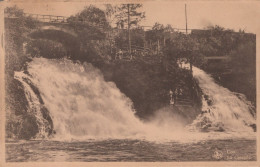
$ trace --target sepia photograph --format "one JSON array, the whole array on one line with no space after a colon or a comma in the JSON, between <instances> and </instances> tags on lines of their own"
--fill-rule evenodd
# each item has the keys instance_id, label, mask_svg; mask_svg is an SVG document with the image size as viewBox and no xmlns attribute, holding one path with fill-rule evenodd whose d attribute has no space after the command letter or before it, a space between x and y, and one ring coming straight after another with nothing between
<instances>
[{"instance_id":1,"label":"sepia photograph","mask_svg":"<svg viewBox=\"0 0 260 167\"><path fill-rule=\"evenodd\" d=\"M1 56L1 99L1 139L3 163L12 165L22 162L138 162L144 162L216 162L257 163L257 136L259 136L257 124L257 65L256 42L259 31L260 1L170 1L166 0L128 1L77 1L73 0L59 1L34 1L11 0L0 2L1 12L0 34L2 51Z\"/></svg>"}]
</instances>

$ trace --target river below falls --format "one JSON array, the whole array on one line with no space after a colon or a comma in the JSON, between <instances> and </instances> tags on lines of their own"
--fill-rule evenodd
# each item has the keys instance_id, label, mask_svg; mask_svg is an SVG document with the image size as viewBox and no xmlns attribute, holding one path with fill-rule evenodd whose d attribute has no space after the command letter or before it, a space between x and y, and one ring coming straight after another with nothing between
<instances>
[{"instance_id":1,"label":"river below falls","mask_svg":"<svg viewBox=\"0 0 260 167\"><path fill-rule=\"evenodd\" d=\"M147 122L143 122L135 116L132 101L119 90L114 82L106 82L100 71L90 64L86 63L75 63L67 59L59 60L52 60L41 58L35 58L28 64L27 71L15 71L15 78L22 83L28 103L28 113L35 116L36 123L29 127L38 127L38 134L33 138L50 140L6 140L6 162L33 162L37 161L46 162L54 161L58 162L96 161L101 162L108 161L123 162L135 161L139 162L154 161L256 161L256 134L252 128L256 126L255 112L254 108L244 95L233 92L217 84L211 76L198 68L193 67L193 76L198 82L203 94L202 101L202 113L197 116L190 125L186 125L184 120L176 116L173 111L158 110L154 116ZM51 121L44 116L43 106L48 110ZM49 132L52 128L56 132L49 138Z\"/></svg>"},{"instance_id":2,"label":"river below falls","mask_svg":"<svg viewBox=\"0 0 260 167\"><path fill-rule=\"evenodd\" d=\"M43 162L54 161L65 162L63 161L72 162L77 162L75 161L86 162L95 161L104 162L121 161L126 162L135 161L139 162L154 161L229 161L256 161L256 139L234 139L212 140L208 140L196 142L183 143L177 142L152 142L144 140L131 140L125 139L121 140L109 139L107 140L90 140L82 142L75 141L73 142L47 141L49 140L11 141L6 141L6 162L27 162L34 161Z\"/></svg>"}]
</instances>

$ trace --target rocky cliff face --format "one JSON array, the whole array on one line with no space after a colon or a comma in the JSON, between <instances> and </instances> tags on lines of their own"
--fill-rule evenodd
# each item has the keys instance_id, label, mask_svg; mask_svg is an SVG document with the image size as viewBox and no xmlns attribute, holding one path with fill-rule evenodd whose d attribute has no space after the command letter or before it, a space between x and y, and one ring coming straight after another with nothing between
<instances>
[{"instance_id":1,"label":"rocky cliff face","mask_svg":"<svg viewBox=\"0 0 260 167\"><path fill-rule=\"evenodd\" d=\"M122 92L132 100L137 113L136 113L140 118L147 119L161 109L169 108L173 112L179 113L188 120L187 122L191 121L200 113L201 109L201 91L197 83L194 79L190 80L189 71L184 70L180 69L179 73L176 75L169 75L167 71L165 71L162 65L156 63L150 64L143 62L134 61L130 62L119 62L111 64L103 65L98 66L103 73L106 81L113 81ZM191 103L187 105L180 105L173 108L170 104L170 99L169 90L181 89L183 91L180 98L190 100Z\"/></svg>"}]
</instances>

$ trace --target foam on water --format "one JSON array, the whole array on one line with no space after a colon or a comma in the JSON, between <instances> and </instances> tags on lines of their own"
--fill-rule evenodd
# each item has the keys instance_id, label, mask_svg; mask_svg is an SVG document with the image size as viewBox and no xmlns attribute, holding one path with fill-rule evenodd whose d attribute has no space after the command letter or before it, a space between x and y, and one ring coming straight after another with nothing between
<instances>
[{"instance_id":1,"label":"foam on water","mask_svg":"<svg viewBox=\"0 0 260 167\"><path fill-rule=\"evenodd\" d=\"M30 87L23 80L29 80L32 84L38 88L45 106L49 110L53 123L54 129L56 133L53 139L58 140L84 140L91 139L100 140L113 138L122 139L142 139L160 141L168 140L185 141L189 141L234 137L241 137L241 133L233 133L232 131L203 133L195 131L191 132L184 127L181 122L175 119L173 114L169 113L161 113L150 122L144 123L135 116L131 100L121 93L114 83L105 81L101 72L88 63L80 64L66 59L56 60L51 60L43 58L35 58L28 65L28 74L21 72L16 72L16 79L22 82L28 94L34 94ZM244 127L243 120L250 122L255 122L254 118L249 114L246 105L228 90L216 84L212 78L199 69L195 68L194 75L198 80L203 92L209 96L214 100L214 105L211 107L213 115L209 118L213 120L222 121L228 127ZM40 125L43 120L40 112L36 112L37 119ZM36 97L33 99L28 95L26 100L31 99L32 104L29 106L33 107L33 103L38 104ZM252 131L248 127L247 132ZM234 112L238 117L233 116ZM199 121L199 117L194 122ZM38 133L43 133L43 130Z\"/></svg>"},{"instance_id":2,"label":"foam on water","mask_svg":"<svg viewBox=\"0 0 260 167\"><path fill-rule=\"evenodd\" d=\"M203 100L202 110L205 112L197 117L193 124L194 125L203 121L207 124L212 127L219 127L223 130L228 131L252 131L252 128L248 125L252 125L256 123L255 119L249 111L254 107L247 101L245 97L241 95L239 96L235 93L215 83L213 78L202 70L198 68L194 67L193 70L193 74L194 78L198 80L200 88L201 88L204 95Z\"/></svg>"}]
</instances>

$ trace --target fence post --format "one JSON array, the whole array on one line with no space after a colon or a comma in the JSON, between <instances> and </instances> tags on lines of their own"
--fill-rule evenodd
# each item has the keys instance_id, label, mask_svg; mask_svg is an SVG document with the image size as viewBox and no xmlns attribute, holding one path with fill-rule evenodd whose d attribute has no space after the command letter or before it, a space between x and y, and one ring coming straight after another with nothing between
<instances>
[{"instance_id":1,"label":"fence post","mask_svg":"<svg viewBox=\"0 0 260 167\"><path fill-rule=\"evenodd\" d=\"M157 41L157 54L159 54L160 48L160 43L158 39Z\"/></svg>"}]
</instances>

